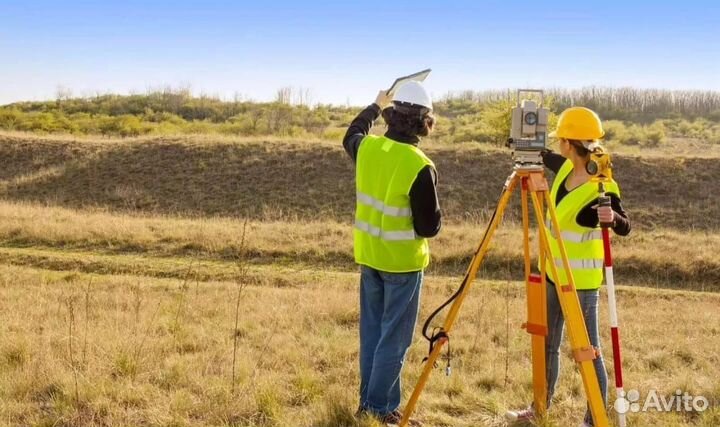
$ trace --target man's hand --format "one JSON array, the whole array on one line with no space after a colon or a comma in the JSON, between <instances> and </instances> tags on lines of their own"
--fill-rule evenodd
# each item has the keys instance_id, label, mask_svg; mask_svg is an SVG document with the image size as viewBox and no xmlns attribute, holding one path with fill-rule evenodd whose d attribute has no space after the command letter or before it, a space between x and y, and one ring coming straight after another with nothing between
<instances>
[{"instance_id":1,"label":"man's hand","mask_svg":"<svg viewBox=\"0 0 720 427\"><path fill-rule=\"evenodd\" d=\"M388 94L386 90L381 90L378 94L375 101L375 104L379 106L381 110L385 109L387 107L391 104L392 100L392 97Z\"/></svg>"},{"instance_id":2,"label":"man's hand","mask_svg":"<svg viewBox=\"0 0 720 427\"><path fill-rule=\"evenodd\" d=\"M602 224L614 224L615 213L610 206L602 206L597 209L599 221Z\"/></svg>"}]
</instances>

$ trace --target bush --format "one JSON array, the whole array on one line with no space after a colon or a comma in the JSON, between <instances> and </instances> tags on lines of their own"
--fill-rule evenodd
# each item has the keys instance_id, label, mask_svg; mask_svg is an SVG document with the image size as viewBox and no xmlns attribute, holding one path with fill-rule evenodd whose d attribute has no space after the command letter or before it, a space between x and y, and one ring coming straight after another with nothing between
<instances>
[{"instance_id":1,"label":"bush","mask_svg":"<svg viewBox=\"0 0 720 427\"><path fill-rule=\"evenodd\" d=\"M665 127L662 121L658 121L653 123L653 124L646 128L645 133L644 144L640 144L649 147L656 147L665 141L666 137Z\"/></svg>"},{"instance_id":2,"label":"bush","mask_svg":"<svg viewBox=\"0 0 720 427\"><path fill-rule=\"evenodd\" d=\"M512 101L508 100L502 100L485 105L482 110L471 114L461 114L456 116L452 119L448 118L440 117L438 125L441 129L443 126L449 128L447 132L441 130L436 137L442 138L448 135L453 142L476 142L503 145L508 137L510 129L510 108L514 105ZM470 110L465 103L462 103L463 111Z\"/></svg>"},{"instance_id":3,"label":"bush","mask_svg":"<svg viewBox=\"0 0 720 427\"><path fill-rule=\"evenodd\" d=\"M603 123L603 127L605 131L604 139L607 141L619 142L624 139L627 132L627 130L623 122L616 120L608 120Z\"/></svg>"},{"instance_id":4,"label":"bush","mask_svg":"<svg viewBox=\"0 0 720 427\"><path fill-rule=\"evenodd\" d=\"M47 112L34 113L28 113L22 116L18 123L17 130L29 131L41 133L49 133L69 131L68 126L69 122L62 116Z\"/></svg>"},{"instance_id":5,"label":"bush","mask_svg":"<svg viewBox=\"0 0 720 427\"><path fill-rule=\"evenodd\" d=\"M19 124L22 117L22 113L18 110L13 108L11 109L0 109L0 129L9 130L15 130Z\"/></svg>"},{"instance_id":6,"label":"bush","mask_svg":"<svg viewBox=\"0 0 720 427\"><path fill-rule=\"evenodd\" d=\"M150 132L153 128L144 126L142 121L137 116L129 115L123 115L116 117L103 117L100 130L103 135L107 135L127 137L136 136Z\"/></svg>"},{"instance_id":7,"label":"bush","mask_svg":"<svg viewBox=\"0 0 720 427\"><path fill-rule=\"evenodd\" d=\"M658 121L649 126L634 124L627 124L623 122L615 120L609 120L604 122L605 136L605 141L626 145L639 145L651 147L655 147L665 142L666 138L666 129L663 121Z\"/></svg>"},{"instance_id":8,"label":"bush","mask_svg":"<svg viewBox=\"0 0 720 427\"><path fill-rule=\"evenodd\" d=\"M329 128L324 130L321 135L323 139L336 140L341 140L344 136L347 130L347 129L343 127L344 128Z\"/></svg>"}]
</instances>

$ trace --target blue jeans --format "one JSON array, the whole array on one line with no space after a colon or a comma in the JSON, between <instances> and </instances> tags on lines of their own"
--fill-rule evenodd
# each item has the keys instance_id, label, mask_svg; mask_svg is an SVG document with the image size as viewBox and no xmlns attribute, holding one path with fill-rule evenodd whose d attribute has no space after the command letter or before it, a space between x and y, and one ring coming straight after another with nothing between
<instances>
[{"instance_id":1,"label":"blue jeans","mask_svg":"<svg viewBox=\"0 0 720 427\"><path fill-rule=\"evenodd\" d=\"M390 273L382 272L366 266L361 266L360 297L360 372L361 376L360 395L360 406L383 417L400 406L401 392L401 372L406 353L412 341L418 314L423 275L422 271L407 273Z\"/></svg>"},{"instance_id":2,"label":"blue jeans","mask_svg":"<svg viewBox=\"0 0 720 427\"><path fill-rule=\"evenodd\" d=\"M548 408L554 393L559 374L560 364L559 351L564 329L564 319L557 293L554 285L548 281L547 294L547 307L548 335L546 339L546 376L548 388ZM577 292L591 345L600 350L600 343L598 323L598 310L599 290L578 290ZM607 406L607 395L608 379L602 354L593 361L604 402ZM585 417L586 423L593 425L592 416L588 405Z\"/></svg>"}]
</instances>

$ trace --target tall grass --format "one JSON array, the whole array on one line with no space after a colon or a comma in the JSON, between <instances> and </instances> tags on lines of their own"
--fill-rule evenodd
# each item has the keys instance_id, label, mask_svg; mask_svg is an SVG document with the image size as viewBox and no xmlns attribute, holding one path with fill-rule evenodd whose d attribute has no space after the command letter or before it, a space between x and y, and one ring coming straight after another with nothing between
<instances>
[{"instance_id":1,"label":"tall grass","mask_svg":"<svg viewBox=\"0 0 720 427\"><path fill-rule=\"evenodd\" d=\"M235 309L233 335L233 350L232 363L231 390L234 395L236 384L236 376L237 354L238 344L242 334L239 328L240 312L240 305L244 291L247 286L249 269L247 265L246 235L248 222L246 219L243 224L239 250L237 259L238 271L238 276L236 280L236 286Z\"/></svg>"},{"instance_id":2,"label":"tall grass","mask_svg":"<svg viewBox=\"0 0 720 427\"><path fill-rule=\"evenodd\" d=\"M244 334L237 353L235 394L230 383L233 339L225 326L235 316L236 301L227 298L238 289L234 280L200 283L196 297L188 300L182 347L172 330L177 304L175 291L185 279L156 279L139 276L93 275L92 306L103 308L94 311L92 332L88 334L88 367L76 376L68 357L68 325L58 329L54 308L69 292L80 293L89 281L89 275L0 265L0 301L12 301L13 310L0 310L0 326L3 338L0 344L0 417L7 425L63 425L67 427L121 425L234 426L253 427L286 426L300 427L337 426L378 427L372 419L355 420L352 415L357 405L357 274L308 269L294 271L292 288L284 284L285 269L267 270L264 284L245 287L239 328ZM527 404L531 397L528 338L520 328L525 316L524 289L521 283L491 282L481 277L466 301L453 333L453 375L448 378L438 372L433 373L416 414L429 425L451 425L460 427L501 425L503 411ZM624 343L626 387L646 392L652 388L671 395L678 386L718 402L720 361L714 347L718 334L718 295L620 287L618 291ZM548 425L577 425L586 408L581 385L565 346L562 353L564 367ZM661 425L671 427L712 426L719 416L716 404L708 412L687 418L682 414L646 413L634 415L634 425ZM423 293L421 320L458 285L458 278L428 275ZM404 378L405 399L419 374L428 346L418 338L409 351ZM130 289L138 283L143 287L143 297L138 330L147 332L147 339L129 334L137 316L133 308L136 298ZM137 347L143 363L134 364L127 348ZM607 325L607 313L601 303L601 325ZM609 328L602 327L603 341L609 343Z\"/></svg>"},{"instance_id":3,"label":"tall grass","mask_svg":"<svg viewBox=\"0 0 720 427\"><path fill-rule=\"evenodd\" d=\"M262 281L257 270L260 266L278 263L297 266L320 266L337 271L355 269L352 254L352 229L349 224L327 219L312 221L269 221L222 218L187 218L117 214L92 210L82 211L31 204L0 202L0 251L6 262L60 269L81 269L87 272L140 272L158 277L178 277L185 282L177 296L174 325L179 326L185 313L186 295L191 278L198 280L238 279L238 283ZM720 243L720 234L700 230L678 231L663 227L634 232L628 237L615 239L619 280L627 279L662 286L715 289L720 278L720 257L715 249ZM464 270L482 229L483 220L445 224L442 233L432 241L432 271L444 274L459 274ZM499 230L494 249L489 255L483 272L498 278L509 269L520 275L508 265L521 257L521 229L510 217ZM256 237L248 241L241 236L249 232Z\"/></svg>"}]
</instances>

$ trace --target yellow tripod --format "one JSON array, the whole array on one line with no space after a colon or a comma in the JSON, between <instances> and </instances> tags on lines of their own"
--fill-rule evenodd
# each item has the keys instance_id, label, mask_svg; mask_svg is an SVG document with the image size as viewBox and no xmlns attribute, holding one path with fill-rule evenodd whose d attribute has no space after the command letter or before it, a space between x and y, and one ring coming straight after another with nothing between
<instances>
[{"instance_id":1,"label":"yellow tripod","mask_svg":"<svg viewBox=\"0 0 720 427\"><path fill-rule=\"evenodd\" d=\"M400 427L406 427L443 347L447 342L464 300L470 289L488 249L493 236L503 217L505 209L515 189L520 185L524 236L524 263L527 294L527 305L528 321L523 326L531 336L533 376L534 407L540 417L545 416L547 401L547 391L545 361L545 337L547 333L547 319L545 265L548 257L553 261L545 223L544 202L548 207L552 229L556 234L564 267L569 283L555 285L566 324L574 359L578 363L595 426L608 427L608 418L593 363L596 356L595 351L589 340L570 267L568 255L560 235L558 222L542 166L517 164L506 181L494 216L481 242L472 259L460 290L450 308L442 328L431 338L432 348L417 384L406 406ZM539 238L540 275L531 273L528 195L531 200L537 221ZM548 262L553 276L558 277L555 262Z\"/></svg>"}]
</instances>

